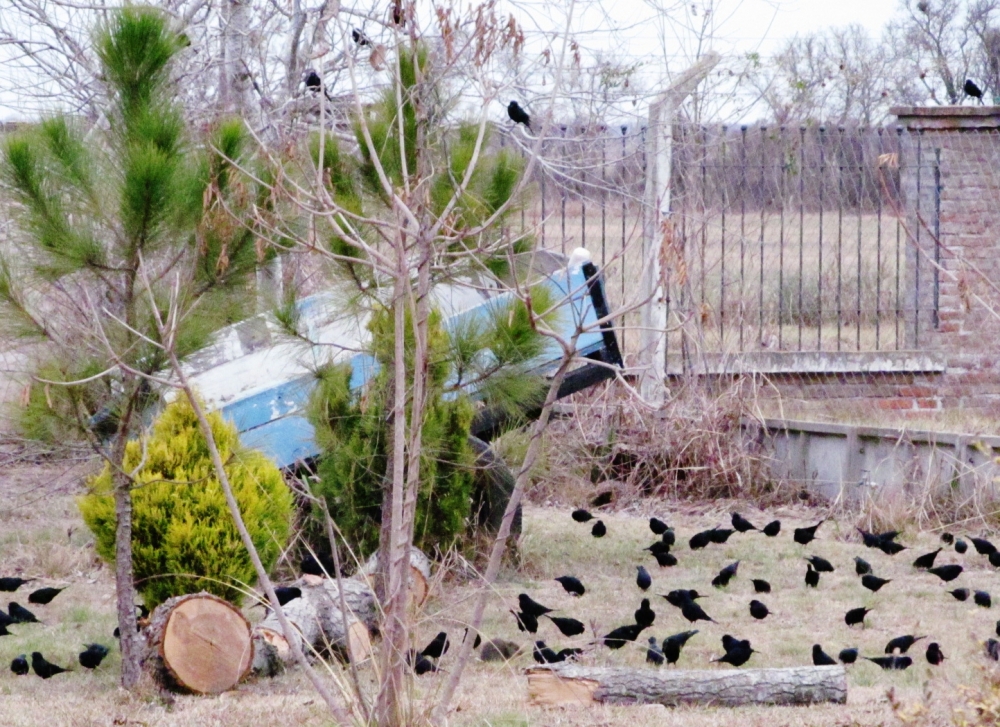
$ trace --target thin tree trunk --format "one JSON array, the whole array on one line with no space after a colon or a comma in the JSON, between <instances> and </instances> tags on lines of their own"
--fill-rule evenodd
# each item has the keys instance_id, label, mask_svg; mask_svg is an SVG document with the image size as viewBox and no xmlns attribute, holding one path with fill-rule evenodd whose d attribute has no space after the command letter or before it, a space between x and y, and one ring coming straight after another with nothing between
<instances>
[{"instance_id":1,"label":"thin tree trunk","mask_svg":"<svg viewBox=\"0 0 1000 727\"><path fill-rule=\"evenodd\" d=\"M385 592L382 660L382 677L376 701L374 715L376 723L382 727L405 725L406 719L403 708L406 690L406 652L408 648L408 636L405 619L405 608L408 580L396 566L399 554L407 552L403 519L403 507L406 479L406 405L407 377L405 342L405 315L409 282L404 240L401 233L397 240L397 266L395 277L393 304L394 326L394 385L392 415L393 439L389 461L391 481L387 499L390 506L387 521L385 507L382 514L383 536L388 528L388 538L381 541L380 554Z\"/></svg>"},{"instance_id":2,"label":"thin tree trunk","mask_svg":"<svg viewBox=\"0 0 1000 727\"><path fill-rule=\"evenodd\" d=\"M113 467L113 491L116 519L115 562L115 574L117 598L117 613L120 636L121 660L121 687L132 690L137 684L141 675L141 665L140 639L137 629L132 553L132 514L131 481L127 474L116 468L120 467L122 459L117 450L124 450L124 446L115 448ZM123 442L126 436L123 432L119 437Z\"/></svg>"}]
</instances>

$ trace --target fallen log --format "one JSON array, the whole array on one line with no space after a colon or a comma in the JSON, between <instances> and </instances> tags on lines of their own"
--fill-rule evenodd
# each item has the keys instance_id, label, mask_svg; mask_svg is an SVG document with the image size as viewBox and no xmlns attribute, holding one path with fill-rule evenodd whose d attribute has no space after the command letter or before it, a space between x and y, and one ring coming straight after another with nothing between
<instances>
[{"instance_id":1,"label":"fallen log","mask_svg":"<svg viewBox=\"0 0 1000 727\"><path fill-rule=\"evenodd\" d=\"M295 629L304 653L324 657L333 655L359 663L371 655L371 635L377 632L379 613L373 591L364 581L343 578L343 600L347 610L346 618L341 609L341 596L336 580L304 576L292 584L301 590L302 595L286 603L283 608L285 616ZM292 656L292 650L282 631L278 618L272 611L253 629L253 639L258 646L253 668L255 673L262 675L274 675Z\"/></svg>"},{"instance_id":2,"label":"fallen log","mask_svg":"<svg viewBox=\"0 0 1000 727\"><path fill-rule=\"evenodd\" d=\"M165 689L215 695L232 688L249 672L254 655L250 624L237 608L216 596L203 592L169 599L154 610L145 631L147 650L142 664L158 685Z\"/></svg>"},{"instance_id":3,"label":"fallen log","mask_svg":"<svg viewBox=\"0 0 1000 727\"><path fill-rule=\"evenodd\" d=\"M410 604L419 608L426 600L429 594L429 588L431 573L431 562L429 557L416 547L410 547L410 570L409 593L408 599ZM365 579L370 584L378 571L378 553L374 552L353 578Z\"/></svg>"},{"instance_id":4,"label":"fallen log","mask_svg":"<svg viewBox=\"0 0 1000 727\"><path fill-rule=\"evenodd\" d=\"M619 704L659 703L667 706L690 705L737 706L751 704L802 705L825 702L845 703L847 692L846 672L842 666L681 671L641 669L621 667L590 667L571 664L558 664L534 667L527 670L529 699L543 705L608 703Z\"/></svg>"}]
</instances>

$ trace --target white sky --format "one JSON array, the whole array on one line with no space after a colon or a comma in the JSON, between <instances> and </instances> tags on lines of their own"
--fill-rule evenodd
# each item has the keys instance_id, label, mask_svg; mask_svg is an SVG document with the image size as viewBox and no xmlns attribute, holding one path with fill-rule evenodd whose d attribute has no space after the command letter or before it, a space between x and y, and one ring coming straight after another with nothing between
<instances>
[{"instance_id":1,"label":"white sky","mask_svg":"<svg viewBox=\"0 0 1000 727\"><path fill-rule=\"evenodd\" d=\"M712 0L716 6L712 47L724 56L739 55L756 51L767 57L785 40L795 35L856 23L863 25L876 38L898 8L901 0ZM658 76L665 60L674 72L683 70L692 56L691 34L683 27L684 23L699 24L702 19L700 12L707 0L696 0L685 4L683 12L674 12L672 17L681 21L665 23L651 5L656 2L665 6L679 7L679 0L578 0L574 27L586 48L592 50L600 48L610 55L646 59L647 66L642 75L648 78ZM522 21L534 19L538 27L552 28L560 19L567 4L558 0L511 0ZM0 120L18 118L17 110L0 101ZM696 7L699 13L692 15L690 7Z\"/></svg>"}]
</instances>

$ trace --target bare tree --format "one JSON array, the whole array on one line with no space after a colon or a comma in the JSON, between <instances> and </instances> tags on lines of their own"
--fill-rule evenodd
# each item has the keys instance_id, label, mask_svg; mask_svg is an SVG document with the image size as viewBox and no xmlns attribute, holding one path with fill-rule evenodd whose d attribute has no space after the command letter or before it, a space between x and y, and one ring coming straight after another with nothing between
<instances>
[{"instance_id":1,"label":"bare tree","mask_svg":"<svg viewBox=\"0 0 1000 727\"><path fill-rule=\"evenodd\" d=\"M964 98L963 86L966 78L977 77L985 86L984 91L994 94L1000 93L997 83L998 20L999 0L901 0L899 17L888 26L888 41L900 51L901 72L908 78L918 81L926 100L936 104L960 104Z\"/></svg>"}]
</instances>

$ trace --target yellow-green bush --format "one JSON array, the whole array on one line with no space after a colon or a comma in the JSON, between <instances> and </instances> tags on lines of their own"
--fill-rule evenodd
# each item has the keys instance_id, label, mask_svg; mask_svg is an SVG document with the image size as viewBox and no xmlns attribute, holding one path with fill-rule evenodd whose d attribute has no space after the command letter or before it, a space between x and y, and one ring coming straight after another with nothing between
<instances>
[{"instance_id":1,"label":"yellow-green bush","mask_svg":"<svg viewBox=\"0 0 1000 727\"><path fill-rule=\"evenodd\" d=\"M132 493L133 511L132 546L136 586L150 609L173 596L205 590L238 604L241 599L240 586L255 581L255 572L227 508L222 488L215 475L206 442L200 431L193 407L184 399L167 405L144 440L128 442L122 467L128 473L141 464ZM260 452L241 448L235 427L215 413L209 415L212 430L243 518L265 567L271 569L288 540L294 500L277 467ZM110 563L114 563L116 522L109 465L89 482L90 493L80 498L79 505L84 520L96 537L98 554Z\"/></svg>"}]
</instances>

